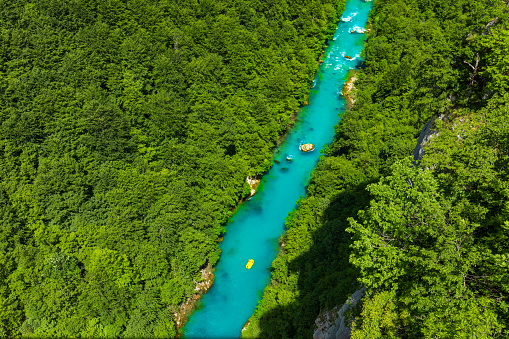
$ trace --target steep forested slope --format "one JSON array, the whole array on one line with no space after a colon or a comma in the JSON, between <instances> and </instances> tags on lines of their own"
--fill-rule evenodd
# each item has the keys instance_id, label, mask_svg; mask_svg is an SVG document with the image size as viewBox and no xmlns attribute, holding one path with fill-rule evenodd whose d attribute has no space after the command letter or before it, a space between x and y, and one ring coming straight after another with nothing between
<instances>
[{"instance_id":1,"label":"steep forested slope","mask_svg":"<svg viewBox=\"0 0 509 339\"><path fill-rule=\"evenodd\" d=\"M243 335L247 337L311 337L319 312L343 303L349 294L363 284L367 289L364 305L350 315L355 317L353 336L357 338L402 337L420 338L493 336L509 325L507 317L508 277L507 268L509 255L506 243L508 212L507 144L509 120L507 88L508 66L507 5L502 1L454 1L376 0L372 12L372 25L365 51L365 67L357 73L355 107L345 113L337 129L337 136L313 174L306 198L301 201L298 209L288 218L284 246L272 266L272 281ZM421 129L431 116L448 117L435 123L435 129L442 131L427 151L428 155L415 167L410 158Z\"/></svg>"},{"instance_id":2,"label":"steep forested slope","mask_svg":"<svg viewBox=\"0 0 509 339\"><path fill-rule=\"evenodd\" d=\"M491 103L488 107L475 112L470 109L455 110L456 119L442 125L439 129L440 133L426 149L427 153L415 168L408 159L394 164L389 175L368 188L373 198L368 209L360 213L357 220L350 219L354 241L352 263L361 269L360 280L367 287L368 297L364 302L362 314L355 322L354 338L391 336L404 337L449 338L453 337L464 338L508 336L509 319L507 311L509 292L509 248L507 241L509 234L509 108L507 104L500 105Z\"/></svg>"},{"instance_id":3,"label":"steep forested slope","mask_svg":"<svg viewBox=\"0 0 509 339\"><path fill-rule=\"evenodd\" d=\"M0 2L0 336L123 336L138 337L175 335L173 317L179 305L194 292L195 282L200 280L199 268L215 263L220 255L216 241L232 208L249 189L245 177L262 173L270 164L271 148L288 127L291 115L304 99L316 67L316 59L328 34L334 29L343 2L339 0L298 1L294 0L258 1L239 0L153 1L35 0Z\"/></svg>"}]
</instances>

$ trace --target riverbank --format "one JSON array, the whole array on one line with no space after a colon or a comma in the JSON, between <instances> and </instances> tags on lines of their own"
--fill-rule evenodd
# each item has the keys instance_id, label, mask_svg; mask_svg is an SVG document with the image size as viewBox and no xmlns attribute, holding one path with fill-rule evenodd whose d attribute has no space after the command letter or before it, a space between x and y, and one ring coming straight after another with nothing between
<instances>
[{"instance_id":1,"label":"riverbank","mask_svg":"<svg viewBox=\"0 0 509 339\"><path fill-rule=\"evenodd\" d=\"M304 107L309 105L309 99L311 91L315 85L316 79L317 73L318 75L320 65L324 62L323 58L329 39L326 39L321 49L321 51L316 60L316 64L317 68L313 77L309 79L309 85L305 92L299 108L298 110L293 111L289 118L286 128L285 132L281 135L279 137L275 144L274 148L274 152L273 154L277 153L277 150L284 141L286 137L298 119L298 114Z\"/></svg>"},{"instance_id":2,"label":"riverbank","mask_svg":"<svg viewBox=\"0 0 509 339\"><path fill-rule=\"evenodd\" d=\"M350 110L352 109L355 103L356 99L356 92L355 83L358 79L358 75L356 70L350 70L347 76L347 80L344 85L342 91L342 93L345 99L347 105L347 109Z\"/></svg>"},{"instance_id":3,"label":"riverbank","mask_svg":"<svg viewBox=\"0 0 509 339\"><path fill-rule=\"evenodd\" d=\"M204 269L200 270L200 276L201 280L198 282L194 281L195 287L195 293L182 304L180 306L177 312L174 313L175 325L176 330L180 338L182 334L181 330L185 325L189 317L199 304L199 300L200 301L204 294L208 292L212 285L214 280L214 267L208 264Z\"/></svg>"},{"instance_id":4,"label":"riverbank","mask_svg":"<svg viewBox=\"0 0 509 339\"><path fill-rule=\"evenodd\" d=\"M349 338L351 331L350 326L351 324L347 322L345 313L349 311L356 306L364 294L365 289L360 289L351 295L345 303L334 306L332 309L321 309L319 314L315 321L316 328L313 334L313 339L344 338ZM348 72L347 79L342 90L342 94L346 102L347 110L353 110L356 100L356 90L355 83L358 79L358 70L351 70ZM365 33L369 33L367 29Z\"/></svg>"}]
</instances>

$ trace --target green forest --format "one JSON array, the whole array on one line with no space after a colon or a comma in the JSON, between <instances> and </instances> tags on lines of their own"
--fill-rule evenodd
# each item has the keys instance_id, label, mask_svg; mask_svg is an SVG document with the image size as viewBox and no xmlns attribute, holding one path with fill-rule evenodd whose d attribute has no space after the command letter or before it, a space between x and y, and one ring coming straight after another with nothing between
<instances>
[{"instance_id":1,"label":"green forest","mask_svg":"<svg viewBox=\"0 0 509 339\"><path fill-rule=\"evenodd\" d=\"M271 166L274 148L292 124L292 117L306 99L323 46L332 35L344 6L344 0L0 0L0 337L80 337L171 338L179 334L176 318L180 306L192 296L206 266L216 264L220 254L218 243L230 215L250 190L245 177L261 175ZM313 173L305 196L288 218L280 252L271 268L272 280L242 336L246 338L312 338L318 313L342 304L353 291L365 286L366 296L346 317L354 338L501 338L509 335L509 6L506 0L374 0L361 68L355 71L354 106L343 114L334 138ZM431 120L435 133L420 160L412 157L421 129Z\"/></svg>"},{"instance_id":2,"label":"green forest","mask_svg":"<svg viewBox=\"0 0 509 339\"><path fill-rule=\"evenodd\" d=\"M370 30L365 47L363 67L355 73L354 107L344 113L336 131L336 136L313 173L307 195L286 220L287 231L279 255L272 265L272 280L243 334L243 338L311 338L316 327L315 320L320 312L343 304L352 293L363 286L367 292L360 304L348 311L346 322L352 329L352 338L500 338L509 336L509 40L507 1L447 0L375 0L369 23ZM436 135L425 145L423 159L412 158L420 132L430 119Z\"/></svg>"},{"instance_id":3,"label":"green forest","mask_svg":"<svg viewBox=\"0 0 509 339\"><path fill-rule=\"evenodd\" d=\"M217 262L220 254L218 242L230 214L250 190L245 177L263 174L271 165L272 151L291 124L291 118L306 97L318 64L317 60L327 38L333 33L344 5L343 0L155 0L25 0L0 2L0 337L130 337L174 337L178 330L174 320L180 306L195 293L195 284L202 280L200 270Z\"/></svg>"}]
</instances>

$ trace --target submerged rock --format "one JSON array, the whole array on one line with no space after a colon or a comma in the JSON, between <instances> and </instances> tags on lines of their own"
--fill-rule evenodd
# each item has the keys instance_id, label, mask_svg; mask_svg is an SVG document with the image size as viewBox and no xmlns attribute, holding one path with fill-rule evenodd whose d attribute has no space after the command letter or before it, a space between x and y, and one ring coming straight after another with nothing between
<instances>
[{"instance_id":1,"label":"submerged rock","mask_svg":"<svg viewBox=\"0 0 509 339\"><path fill-rule=\"evenodd\" d=\"M365 32L366 31L364 28L356 27L352 28L354 29L349 30L349 33L354 34L361 34Z\"/></svg>"},{"instance_id":2,"label":"submerged rock","mask_svg":"<svg viewBox=\"0 0 509 339\"><path fill-rule=\"evenodd\" d=\"M304 152L306 152L313 151L315 146L314 144L308 143L307 144L303 144L299 146L299 149Z\"/></svg>"}]
</instances>

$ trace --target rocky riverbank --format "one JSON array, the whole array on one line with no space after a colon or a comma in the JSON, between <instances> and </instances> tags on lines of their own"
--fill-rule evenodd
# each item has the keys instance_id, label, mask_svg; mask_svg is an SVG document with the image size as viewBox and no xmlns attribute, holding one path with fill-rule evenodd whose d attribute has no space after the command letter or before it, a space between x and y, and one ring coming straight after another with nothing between
<instances>
[{"instance_id":1,"label":"rocky riverbank","mask_svg":"<svg viewBox=\"0 0 509 339\"><path fill-rule=\"evenodd\" d=\"M195 287L195 292L185 303L181 304L177 312L174 313L175 325L177 331L183 327L186 322L188 318L197 306L199 301L205 293L209 290L213 283L214 279L214 269L209 263L205 268L200 271L201 275L200 281L194 281Z\"/></svg>"},{"instance_id":2,"label":"rocky riverbank","mask_svg":"<svg viewBox=\"0 0 509 339\"><path fill-rule=\"evenodd\" d=\"M347 105L347 109L352 109L354 104L355 104L356 99L355 92L355 82L356 82L358 78L356 72L352 70L348 74L348 79L345 83L342 90L342 93L345 99Z\"/></svg>"}]
</instances>

